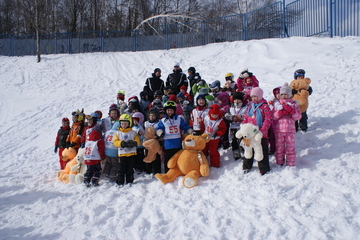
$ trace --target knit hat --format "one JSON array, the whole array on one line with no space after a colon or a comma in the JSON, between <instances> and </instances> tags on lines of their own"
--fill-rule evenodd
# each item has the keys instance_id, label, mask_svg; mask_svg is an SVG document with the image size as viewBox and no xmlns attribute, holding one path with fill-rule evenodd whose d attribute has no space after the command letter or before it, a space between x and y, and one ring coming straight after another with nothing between
<instances>
[{"instance_id":1,"label":"knit hat","mask_svg":"<svg viewBox=\"0 0 360 240\"><path fill-rule=\"evenodd\" d=\"M232 100L238 99L243 101L244 97L244 93L242 92L237 92L233 93L232 99L234 99Z\"/></svg>"},{"instance_id":2,"label":"knit hat","mask_svg":"<svg viewBox=\"0 0 360 240\"><path fill-rule=\"evenodd\" d=\"M201 88L199 91L199 95L204 95L208 94L208 89L206 88Z\"/></svg>"},{"instance_id":3,"label":"knit hat","mask_svg":"<svg viewBox=\"0 0 360 240\"><path fill-rule=\"evenodd\" d=\"M257 96L259 101L260 100L263 98L263 90L261 88L257 87L256 87L252 89L250 95L251 96Z\"/></svg>"},{"instance_id":4,"label":"knit hat","mask_svg":"<svg viewBox=\"0 0 360 240\"><path fill-rule=\"evenodd\" d=\"M285 84L280 88L280 94L285 94L289 97L290 97L292 96L292 92L287 82L283 83Z\"/></svg>"},{"instance_id":5,"label":"knit hat","mask_svg":"<svg viewBox=\"0 0 360 240\"><path fill-rule=\"evenodd\" d=\"M180 89L181 91L182 89L186 91L185 92L187 91L187 87L185 86L181 86Z\"/></svg>"},{"instance_id":6,"label":"knit hat","mask_svg":"<svg viewBox=\"0 0 360 240\"><path fill-rule=\"evenodd\" d=\"M174 94L170 94L168 98L168 101L174 101L175 103L176 99L176 95Z\"/></svg>"},{"instance_id":7,"label":"knit hat","mask_svg":"<svg viewBox=\"0 0 360 240\"><path fill-rule=\"evenodd\" d=\"M174 65L174 67L180 67L180 63L178 62L177 61Z\"/></svg>"},{"instance_id":8,"label":"knit hat","mask_svg":"<svg viewBox=\"0 0 360 240\"><path fill-rule=\"evenodd\" d=\"M220 109L220 106L216 104L214 104L210 107L209 114L209 115L214 114L218 115L222 115L222 113Z\"/></svg>"},{"instance_id":9,"label":"knit hat","mask_svg":"<svg viewBox=\"0 0 360 240\"><path fill-rule=\"evenodd\" d=\"M137 101L138 103L139 100L137 96L131 96L128 100L128 102L133 102Z\"/></svg>"},{"instance_id":10,"label":"knit hat","mask_svg":"<svg viewBox=\"0 0 360 240\"><path fill-rule=\"evenodd\" d=\"M62 119L62 122L70 122L68 118L67 119L66 117Z\"/></svg>"},{"instance_id":11,"label":"knit hat","mask_svg":"<svg viewBox=\"0 0 360 240\"><path fill-rule=\"evenodd\" d=\"M184 100L185 99L185 95L181 92L180 92L175 96L178 98L182 98Z\"/></svg>"},{"instance_id":12,"label":"knit hat","mask_svg":"<svg viewBox=\"0 0 360 240\"><path fill-rule=\"evenodd\" d=\"M125 97L125 92L123 91L118 91L117 96L117 98L121 99L123 102Z\"/></svg>"},{"instance_id":13,"label":"knit hat","mask_svg":"<svg viewBox=\"0 0 360 240\"><path fill-rule=\"evenodd\" d=\"M196 71L197 70L193 67L191 67L188 69L188 73L189 72L194 74Z\"/></svg>"},{"instance_id":14,"label":"knit hat","mask_svg":"<svg viewBox=\"0 0 360 240\"><path fill-rule=\"evenodd\" d=\"M161 69L159 68L155 68L154 71L154 73L159 72L161 72Z\"/></svg>"}]
</instances>

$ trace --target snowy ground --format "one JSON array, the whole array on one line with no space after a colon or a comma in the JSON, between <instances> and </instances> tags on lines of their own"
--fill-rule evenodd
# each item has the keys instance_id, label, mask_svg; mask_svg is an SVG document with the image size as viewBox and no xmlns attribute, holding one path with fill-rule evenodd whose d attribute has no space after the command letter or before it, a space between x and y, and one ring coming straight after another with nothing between
<instances>
[{"instance_id":1,"label":"snowy ground","mask_svg":"<svg viewBox=\"0 0 360 240\"><path fill-rule=\"evenodd\" d=\"M175 49L167 51L99 53L72 55L43 55L41 63L36 63L35 56L17 57L0 57L0 152L2 156L0 179L0 239L219 239L359 239L360 229L360 146L360 102L358 96L360 88L360 37L343 38L302 38L274 39L220 43L186 49ZM304 68L311 79L314 92L310 97L309 118L309 131L305 134L296 134L297 156L297 166L293 168L276 166L274 157L270 158L272 171L261 177L256 168L246 176L241 173L241 162L232 160L231 150L222 151L222 168L213 169L209 177L201 178L197 187L190 189L183 188L180 177L172 183L163 185L156 179L136 174L134 186L120 189L102 179L100 187L88 189L80 185L66 185L56 179L56 173L59 169L57 157L53 150L56 133L63 117L71 117L71 111L84 107L87 114L99 109L106 113L110 104L114 102L117 90L126 90L127 97L139 94L146 79L157 66L163 70L163 80L170 72L175 61L179 62L184 70L193 65L209 83L217 79L223 81L226 72L233 72L236 77L245 66L255 74L265 92L265 98L270 100L273 88L291 81L295 69Z\"/></svg>"}]
</instances>

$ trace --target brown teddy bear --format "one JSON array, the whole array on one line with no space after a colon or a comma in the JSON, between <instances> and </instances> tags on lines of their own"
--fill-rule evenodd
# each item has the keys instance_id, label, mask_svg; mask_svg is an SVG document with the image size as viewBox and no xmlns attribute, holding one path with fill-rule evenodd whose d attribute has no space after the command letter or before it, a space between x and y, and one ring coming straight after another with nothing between
<instances>
[{"instance_id":1,"label":"brown teddy bear","mask_svg":"<svg viewBox=\"0 0 360 240\"><path fill-rule=\"evenodd\" d=\"M292 97L292 100L297 101L299 107L302 113L306 111L308 107L308 99L309 93L307 90L309 89L309 85L311 82L312 81L308 78L303 78L305 79L299 79L293 80L290 84L290 88L296 90L296 95L295 93Z\"/></svg>"},{"instance_id":2,"label":"brown teddy bear","mask_svg":"<svg viewBox=\"0 0 360 240\"><path fill-rule=\"evenodd\" d=\"M209 142L210 138L208 134L203 134L200 136L188 135L183 142L183 147L185 148L179 151L169 160L167 165L170 170L165 174L156 174L155 177L165 184L174 181L178 176L185 175L182 182L185 187L190 188L196 186L198 182L198 178L202 176L208 176L210 172L210 169L206 158L202 151L205 147L207 142Z\"/></svg>"},{"instance_id":3,"label":"brown teddy bear","mask_svg":"<svg viewBox=\"0 0 360 240\"><path fill-rule=\"evenodd\" d=\"M75 149L73 148L65 148L62 153L62 160L64 161L68 161L64 169L58 172L57 174L57 178L61 181L65 183L70 183L70 179L69 175L72 174L77 174L77 172L71 172L71 168L78 163L76 157L77 153Z\"/></svg>"},{"instance_id":4,"label":"brown teddy bear","mask_svg":"<svg viewBox=\"0 0 360 240\"><path fill-rule=\"evenodd\" d=\"M157 138L156 133L156 129L153 127L151 126L147 128L146 127L144 137L149 140L147 140L143 142L143 146L148 150L148 154L147 155L143 160L145 163L149 163L153 162L156 158L156 154L162 154L162 148L159 142L156 138Z\"/></svg>"}]
</instances>

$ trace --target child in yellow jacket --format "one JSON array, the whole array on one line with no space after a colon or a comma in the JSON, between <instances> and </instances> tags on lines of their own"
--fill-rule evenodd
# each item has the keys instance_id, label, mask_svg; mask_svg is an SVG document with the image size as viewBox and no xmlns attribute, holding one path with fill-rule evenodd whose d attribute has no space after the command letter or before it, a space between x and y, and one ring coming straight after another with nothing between
<instances>
[{"instance_id":1,"label":"child in yellow jacket","mask_svg":"<svg viewBox=\"0 0 360 240\"><path fill-rule=\"evenodd\" d=\"M126 178L126 183L132 184L134 180L134 170L133 170L136 159L137 151L136 147L140 144L140 139L138 135L132 129L132 120L131 116L127 114L124 114L119 117L120 126L117 132L115 132L113 140L114 146L118 147L118 154L120 161L120 166L116 182L119 186L123 186Z\"/></svg>"}]
</instances>

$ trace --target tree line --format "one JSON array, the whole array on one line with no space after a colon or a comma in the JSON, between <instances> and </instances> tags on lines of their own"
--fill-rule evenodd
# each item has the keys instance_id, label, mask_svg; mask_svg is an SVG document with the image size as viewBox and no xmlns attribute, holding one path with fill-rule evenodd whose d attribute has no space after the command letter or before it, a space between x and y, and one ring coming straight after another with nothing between
<instances>
[{"instance_id":1,"label":"tree line","mask_svg":"<svg viewBox=\"0 0 360 240\"><path fill-rule=\"evenodd\" d=\"M35 34L47 34L68 32L70 33L90 31L109 31L132 30L138 27L144 20L149 19L144 26L154 26L170 24L174 21L184 22L192 20L199 20L210 19L229 15L249 12L275 2L274 0L266 0L262 1L250 0L155 0L151 1L147 0L0 0L0 34L26 35ZM156 16L166 16L176 11L176 19L164 17L153 17Z\"/></svg>"}]
</instances>

